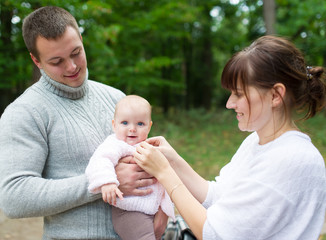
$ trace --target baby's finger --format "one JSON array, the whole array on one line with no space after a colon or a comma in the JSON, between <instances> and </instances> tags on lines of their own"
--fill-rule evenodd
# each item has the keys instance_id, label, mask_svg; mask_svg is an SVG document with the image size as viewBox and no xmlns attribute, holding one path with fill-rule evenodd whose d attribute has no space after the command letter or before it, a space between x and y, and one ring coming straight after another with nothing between
<instances>
[{"instance_id":1,"label":"baby's finger","mask_svg":"<svg viewBox=\"0 0 326 240\"><path fill-rule=\"evenodd\" d=\"M117 189L116 193L120 200L123 200L123 193L118 189Z\"/></svg>"},{"instance_id":2,"label":"baby's finger","mask_svg":"<svg viewBox=\"0 0 326 240\"><path fill-rule=\"evenodd\" d=\"M104 202L107 202L107 198L106 194L102 194L102 198Z\"/></svg>"}]
</instances>

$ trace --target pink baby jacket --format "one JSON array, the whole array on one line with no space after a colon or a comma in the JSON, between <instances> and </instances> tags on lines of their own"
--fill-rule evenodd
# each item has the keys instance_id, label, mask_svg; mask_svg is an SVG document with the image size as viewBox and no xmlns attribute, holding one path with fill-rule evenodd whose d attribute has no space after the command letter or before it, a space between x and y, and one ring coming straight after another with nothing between
<instances>
[{"instance_id":1,"label":"pink baby jacket","mask_svg":"<svg viewBox=\"0 0 326 240\"><path fill-rule=\"evenodd\" d=\"M121 158L132 155L135 151L136 146L130 145L123 141L117 139L115 134L113 134L108 136L105 140L96 150L90 160L85 172L89 183L88 190L94 194L101 193L100 187L105 184L112 183L119 185L115 171L115 167ZM123 200L117 199L116 207L129 211L138 211L146 214L153 215L157 212L160 206L165 214L173 219L175 219L173 204L169 196L161 184L158 182L148 187L154 191L150 194L145 196L126 196Z\"/></svg>"}]
</instances>

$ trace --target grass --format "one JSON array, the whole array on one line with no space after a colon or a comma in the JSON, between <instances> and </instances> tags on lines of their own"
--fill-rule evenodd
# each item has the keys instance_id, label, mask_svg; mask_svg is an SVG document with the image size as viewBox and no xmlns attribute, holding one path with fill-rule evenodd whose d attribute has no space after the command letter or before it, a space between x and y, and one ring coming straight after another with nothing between
<instances>
[{"instance_id":1,"label":"grass","mask_svg":"<svg viewBox=\"0 0 326 240\"><path fill-rule=\"evenodd\" d=\"M244 138L250 133L238 131L237 122L234 112L226 109L219 109L213 112L209 112L204 110L178 111L172 111L165 116L154 108L153 113L153 125L150 136L163 135L176 150L200 175L209 180L213 180L219 173L220 169L229 162ZM326 157L326 114L323 112L315 117L304 122L299 122L298 125L302 131L308 134L325 159Z\"/></svg>"}]
</instances>

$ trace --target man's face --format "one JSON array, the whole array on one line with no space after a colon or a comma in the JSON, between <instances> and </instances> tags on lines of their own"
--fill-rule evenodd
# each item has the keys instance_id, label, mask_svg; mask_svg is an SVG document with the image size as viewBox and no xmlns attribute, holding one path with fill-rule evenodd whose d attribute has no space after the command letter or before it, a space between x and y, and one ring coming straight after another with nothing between
<instances>
[{"instance_id":1,"label":"man's face","mask_svg":"<svg viewBox=\"0 0 326 240\"><path fill-rule=\"evenodd\" d=\"M67 85L71 87L78 87L82 85L85 79L86 73L87 64L86 57L82 41L80 36L74 28L68 26L63 36L57 39L46 39L42 37L38 37L36 41L36 46L39 53L39 59L36 59L32 54L31 56L34 62L39 68L44 70L46 74L54 80L60 83Z\"/></svg>"}]
</instances>

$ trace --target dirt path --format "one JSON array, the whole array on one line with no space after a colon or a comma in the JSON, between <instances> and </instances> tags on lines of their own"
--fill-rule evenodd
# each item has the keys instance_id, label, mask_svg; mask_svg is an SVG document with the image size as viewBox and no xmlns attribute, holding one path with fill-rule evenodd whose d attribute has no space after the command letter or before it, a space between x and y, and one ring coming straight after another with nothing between
<instances>
[{"instance_id":1,"label":"dirt path","mask_svg":"<svg viewBox=\"0 0 326 240\"><path fill-rule=\"evenodd\" d=\"M8 219L0 210L0 240L41 240L42 236L43 221L42 218L36 218L14 219Z\"/></svg>"},{"instance_id":2,"label":"dirt path","mask_svg":"<svg viewBox=\"0 0 326 240\"><path fill-rule=\"evenodd\" d=\"M9 219L0 211L0 240L41 240L42 236L43 221L42 218L36 218L14 219ZM326 223L325 223L322 230L321 234L326 234ZM322 237L318 239L324 239Z\"/></svg>"}]
</instances>

